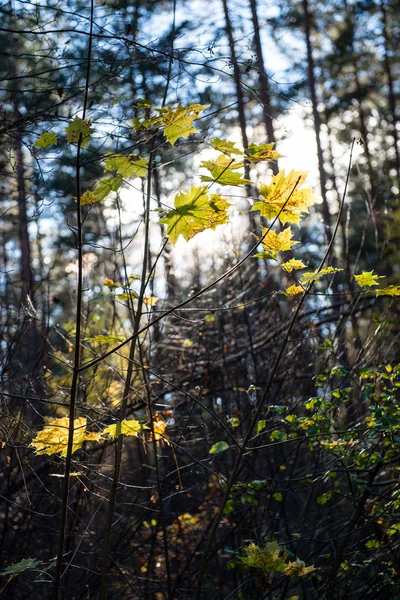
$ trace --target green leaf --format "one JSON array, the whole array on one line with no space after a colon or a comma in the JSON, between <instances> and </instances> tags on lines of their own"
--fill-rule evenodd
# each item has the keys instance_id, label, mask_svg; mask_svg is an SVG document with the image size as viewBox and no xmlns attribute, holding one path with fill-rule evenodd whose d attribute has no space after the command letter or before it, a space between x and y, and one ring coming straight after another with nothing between
<instances>
[{"instance_id":1,"label":"green leaf","mask_svg":"<svg viewBox=\"0 0 400 600\"><path fill-rule=\"evenodd\" d=\"M129 290L116 296L120 301L128 301L139 298L138 297L138 294L133 290Z\"/></svg>"},{"instance_id":2,"label":"green leaf","mask_svg":"<svg viewBox=\"0 0 400 600\"><path fill-rule=\"evenodd\" d=\"M266 427L267 423L267 421L265 420L261 420L257 422L257 434L261 433Z\"/></svg>"},{"instance_id":3,"label":"green leaf","mask_svg":"<svg viewBox=\"0 0 400 600\"><path fill-rule=\"evenodd\" d=\"M324 505L331 499L332 495L332 493L330 492L328 492L321 495L317 498L317 503L320 505Z\"/></svg>"},{"instance_id":4,"label":"green leaf","mask_svg":"<svg viewBox=\"0 0 400 600\"><path fill-rule=\"evenodd\" d=\"M210 454L215 454L220 453L229 449L229 445L225 441L221 441L216 443L210 448L209 453Z\"/></svg>"},{"instance_id":5,"label":"green leaf","mask_svg":"<svg viewBox=\"0 0 400 600\"><path fill-rule=\"evenodd\" d=\"M303 274L300 282L303 286L304 285L308 283L317 281L323 276L333 273L342 271L343 269L339 268L335 268L330 266L322 269L320 271L308 272Z\"/></svg>"},{"instance_id":6,"label":"green leaf","mask_svg":"<svg viewBox=\"0 0 400 600\"><path fill-rule=\"evenodd\" d=\"M168 142L174 145L179 137L187 137L193 133L198 133L198 130L193 127L193 121L210 105L203 105L191 103L190 105L186 107L180 104L175 108L168 108L160 109L160 115L158 119L159 123L164 127L164 134Z\"/></svg>"},{"instance_id":7,"label":"green leaf","mask_svg":"<svg viewBox=\"0 0 400 600\"><path fill-rule=\"evenodd\" d=\"M15 563L7 567L0 572L0 576L4 576L5 577L10 576L11 579L27 570L36 568L40 563L41 561L31 558L23 559L18 563Z\"/></svg>"},{"instance_id":8,"label":"green leaf","mask_svg":"<svg viewBox=\"0 0 400 600\"><path fill-rule=\"evenodd\" d=\"M257 145L252 142L247 149L248 157L249 161L253 163L257 163L261 161L269 161L276 160L283 156L273 149L275 143Z\"/></svg>"},{"instance_id":9,"label":"green leaf","mask_svg":"<svg viewBox=\"0 0 400 600\"><path fill-rule=\"evenodd\" d=\"M200 180L203 182L215 182L224 185L238 186L251 183L251 181L247 179L243 179L240 173L235 172L235 170L243 167L243 164L227 157L222 155L221 155L214 161L205 161L201 162L200 167L205 168L211 173L211 177L202 175Z\"/></svg>"},{"instance_id":10,"label":"green leaf","mask_svg":"<svg viewBox=\"0 0 400 600\"><path fill-rule=\"evenodd\" d=\"M235 143L227 140L218 138L215 138L210 142L212 147L220 152L229 156L236 155L243 156L243 153L236 147Z\"/></svg>"},{"instance_id":11,"label":"green leaf","mask_svg":"<svg viewBox=\"0 0 400 600\"><path fill-rule=\"evenodd\" d=\"M91 134L95 131L91 126L91 121L84 119L84 120L76 116L74 120L64 129L66 133L68 142L72 144L78 144L80 139L82 148L86 148L90 140L92 139Z\"/></svg>"},{"instance_id":12,"label":"green leaf","mask_svg":"<svg viewBox=\"0 0 400 600\"><path fill-rule=\"evenodd\" d=\"M160 222L167 225L167 233L172 244L176 243L181 234L186 241L192 238L198 233L207 229L214 229L219 225L226 223L228 219L228 215L227 210L229 206L228 202L219 195L208 195L206 187L197 187L193 186L187 193L180 193L176 195L174 202L174 207Z\"/></svg>"},{"instance_id":13,"label":"green leaf","mask_svg":"<svg viewBox=\"0 0 400 600\"><path fill-rule=\"evenodd\" d=\"M93 191L93 194L98 197L99 200L104 200L108 195L111 191L117 192L123 183L123 179L117 175L116 177L112 176L102 180L100 182L97 186Z\"/></svg>"},{"instance_id":14,"label":"green leaf","mask_svg":"<svg viewBox=\"0 0 400 600\"><path fill-rule=\"evenodd\" d=\"M34 142L33 146L40 148L46 148L52 145L57 145L57 139L56 135L54 131L49 131L51 132L46 132L42 133L38 139Z\"/></svg>"},{"instance_id":15,"label":"green leaf","mask_svg":"<svg viewBox=\"0 0 400 600\"><path fill-rule=\"evenodd\" d=\"M84 338L84 341L98 343L118 343L124 341L124 339L125 338L112 335L97 335L99 336Z\"/></svg>"},{"instance_id":16,"label":"green leaf","mask_svg":"<svg viewBox=\"0 0 400 600\"><path fill-rule=\"evenodd\" d=\"M139 156L135 154L133 154L126 156L119 154L108 157L105 161L105 168L109 171L116 171L118 175L126 179L136 176L142 178L146 177L148 166L148 159Z\"/></svg>"},{"instance_id":17,"label":"green leaf","mask_svg":"<svg viewBox=\"0 0 400 600\"><path fill-rule=\"evenodd\" d=\"M273 498L278 502L282 502L283 501L283 497L282 493L278 492L276 492L273 494Z\"/></svg>"}]
</instances>

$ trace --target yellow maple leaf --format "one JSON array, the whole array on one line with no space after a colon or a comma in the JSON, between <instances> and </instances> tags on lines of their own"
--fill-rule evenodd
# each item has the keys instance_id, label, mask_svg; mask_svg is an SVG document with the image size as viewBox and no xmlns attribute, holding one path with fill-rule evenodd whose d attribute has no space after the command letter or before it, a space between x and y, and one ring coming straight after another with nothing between
<instances>
[{"instance_id":1,"label":"yellow maple leaf","mask_svg":"<svg viewBox=\"0 0 400 600\"><path fill-rule=\"evenodd\" d=\"M199 131L193 127L193 121L198 117L200 113L206 109L210 105L203 105L192 103L188 106L184 106L180 104L175 108L166 108L160 109L159 123L164 127L164 134L167 139L173 146L179 137L187 137L191 134Z\"/></svg>"},{"instance_id":2,"label":"yellow maple leaf","mask_svg":"<svg viewBox=\"0 0 400 600\"><path fill-rule=\"evenodd\" d=\"M155 439L158 440L162 438L163 439L168 443L169 443L167 438L165 436L165 431L167 427L167 424L163 418L159 413L157 413L154 418L154 431Z\"/></svg>"},{"instance_id":3,"label":"yellow maple leaf","mask_svg":"<svg viewBox=\"0 0 400 600\"><path fill-rule=\"evenodd\" d=\"M301 260L295 259L294 258L282 264L282 268L289 273L290 273L294 270L306 268L307 264L306 266Z\"/></svg>"},{"instance_id":4,"label":"yellow maple leaf","mask_svg":"<svg viewBox=\"0 0 400 600\"><path fill-rule=\"evenodd\" d=\"M384 278L384 276L380 276L373 274L373 271L367 272L365 271L358 275L354 275L354 277L359 285L362 287L366 286L370 287L372 286L379 285L377 279Z\"/></svg>"},{"instance_id":5,"label":"yellow maple leaf","mask_svg":"<svg viewBox=\"0 0 400 600\"><path fill-rule=\"evenodd\" d=\"M308 212L308 208L315 203L316 197L311 192L309 187L304 187L307 172L291 170L287 175L283 170L273 177L270 185L260 184L260 192L263 198L253 205L252 210L260 211L261 215L269 219L274 219L279 213L279 220L283 223L292 223L298 225L303 213Z\"/></svg>"},{"instance_id":6,"label":"yellow maple leaf","mask_svg":"<svg viewBox=\"0 0 400 600\"><path fill-rule=\"evenodd\" d=\"M304 293L304 289L301 286L297 285L293 285L286 289L285 293L287 296L291 296L298 295Z\"/></svg>"},{"instance_id":7,"label":"yellow maple leaf","mask_svg":"<svg viewBox=\"0 0 400 600\"><path fill-rule=\"evenodd\" d=\"M257 163L261 161L272 161L282 157L280 153L273 149L275 143L263 144L258 145L251 143L248 147L247 152L248 156L248 160L253 163Z\"/></svg>"},{"instance_id":8,"label":"yellow maple leaf","mask_svg":"<svg viewBox=\"0 0 400 600\"><path fill-rule=\"evenodd\" d=\"M390 286L375 291L377 297L380 296L400 296L400 286L390 285Z\"/></svg>"},{"instance_id":9,"label":"yellow maple leaf","mask_svg":"<svg viewBox=\"0 0 400 600\"><path fill-rule=\"evenodd\" d=\"M151 307L154 307L157 303L159 299L159 298L154 296L150 296L148 297L144 297L143 300L144 304Z\"/></svg>"},{"instance_id":10,"label":"yellow maple leaf","mask_svg":"<svg viewBox=\"0 0 400 600\"><path fill-rule=\"evenodd\" d=\"M65 458L67 450L69 431L69 417L62 417L64 418L49 419L47 423L31 442L30 447L35 448L36 454L52 454L59 453ZM80 417L74 420L74 428L72 453L81 448L85 441L100 441L100 434L86 431L86 418Z\"/></svg>"},{"instance_id":11,"label":"yellow maple leaf","mask_svg":"<svg viewBox=\"0 0 400 600\"><path fill-rule=\"evenodd\" d=\"M107 436L111 438L115 438L122 434L129 436L137 436L139 432L143 429L147 429L147 427L142 424L137 420L127 420L125 419L118 423L112 424L105 428L102 433L102 437Z\"/></svg>"},{"instance_id":12,"label":"yellow maple leaf","mask_svg":"<svg viewBox=\"0 0 400 600\"><path fill-rule=\"evenodd\" d=\"M80 200L81 205L88 205L93 204L99 202L100 199L98 195L93 192L89 190L87 190L81 195Z\"/></svg>"},{"instance_id":13,"label":"yellow maple leaf","mask_svg":"<svg viewBox=\"0 0 400 600\"><path fill-rule=\"evenodd\" d=\"M318 271L304 273L301 279L301 282L304 286L304 284L317 281L322 277L325 275L333 273L342 271L344 269L329 266L322 269Z\"/></svg>"},{"instance_id":14,"label":"yellow maple leaf","mask_svg":"<svg viewBox=\"0 0 400 600\"><path fill-rule=\"evenodd\" d=\"M293 246L299 242L292 240L292 233L290 225L280 233L276 234L273 230L269 230L262 242L263 247L266 252L269 253L271 258L276 258L277 252L290 250ZM267 230L266 228L263 228L263 236Z\"/></svg>"}]
</instances>

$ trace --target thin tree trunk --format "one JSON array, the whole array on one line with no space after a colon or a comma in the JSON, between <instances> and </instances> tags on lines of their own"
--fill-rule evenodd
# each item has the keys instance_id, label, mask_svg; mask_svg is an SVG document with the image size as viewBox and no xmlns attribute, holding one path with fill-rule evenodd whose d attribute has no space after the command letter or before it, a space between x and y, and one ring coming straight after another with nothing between
<instances>
[{"instance_id":1,"label":"thin tree trunk","mask_svg":"<svg viewBox=\"0 0 400 600\"><path fill-rule=\"evenodd\" d=\"M241 132L243 148L246 152L249 146L246 128L246 122L244 98L241 82L241 74L237 59L231 19L230 18L227 0L222 0L225 20L225 28L230 50L231 61L233 67L239 122ZM255 233L258 228L258 221L256 213L249 211L249 223L250 231ZM244 161L244 174L246 179L250 179L250 173L249 164L247 160ZM248 197L252 196L251 184L246 184L246 192ZM253 260L252 272L258 272L258 267L257 260ZM255 243L252 238L247 246L250 247Z\"/></svg>"},{"instance_id":2,"label":"thin tree trunk","mask_svg":"<svg viewBox=\"0 0 400 600\"><path fill-rule=\"evenodd\" d=\"M384 42L384 60L389 94L388 95L388 100L391 118L391 131L393 136L395 152L396 173L398 181L400 181L400 162L399 139L397 128L398 122L396 111L396 96L394 90L393 78L389 54L389 46L390 42L388 30L387 13L384 0L381 0L381 6Z\"/></svg>"},{"instance_id":3,"label":"thin tree trunk","mask_svg":"<svg viewBox=\"0 0 400 600\"><path fill-rule=\"evenodd\" d=\"M311 35L310 14L308 0L303 0L304 24L307 52L307 58L308 80L311 97L315 134L317 149L319 176L322 201L322 210L327 241L330 242L332 238L332 229L331 218L326 191L326 174L324 164L323 153L321 141L321 121L318 109L318 104L316 90L315 68L312 50Z\"/></svg>"},{"instance_id":4,"label":"thin tree trunk","mask_svg":"<svg viewBox=\"0 0 400 600\"><path fill-rule=\"evenodd\" d=\"M276 141L273 124L273 120L269 112L271 107L270 94L270 87L268 77L266 72L262 49L260 34L260 29L258 17L256 0L249 0L252 16L252 20L254 32L254 40L256 55L256 63L260 85L259 94L263 107L263 116L269 143L276 143ZM277 161L270 163L270 167L274 175L275 175L279 172Z\"/></svg>"}]
</instances>

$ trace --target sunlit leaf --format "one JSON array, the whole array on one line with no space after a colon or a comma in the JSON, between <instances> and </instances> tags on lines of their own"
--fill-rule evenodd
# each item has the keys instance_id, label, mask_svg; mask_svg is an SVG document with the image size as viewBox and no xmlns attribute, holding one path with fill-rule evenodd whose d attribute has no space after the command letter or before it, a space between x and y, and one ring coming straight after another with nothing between
<instances>
[{"instance_id":1,"label":"sunlit leaf","mask_svg":"<svg viewBox=\"0 0 400 600\"><path fill-rule=\"evenodd\" d=\"M140 431L144 429L148 429L148 427L144 425L137 420L128 420L124 419L124 420L118 423L112 424L105 428L102 433L102 437L106 436L110 438L115 438L122 434L128 436L137 436Z\"/></svg>"},{"instance_id":2,"label":"sunlit leaf","mask_svg":"<svg viewBox=\"0 0 400 600\"><path fill-rule=\"evenodd\" d=\"M136 176L139 177L146 177L148 166L148 159L139 156L135 154L133 154L126 156L119 154L108 157L105 161L105 168L109 171L115 171L120 176L125 179Z\"/></svg>"},{"instance_id":3,"label":"sunlit leaf","mask_svg":"<svg viewBox=\"0 0 400 600\"><path fill-rule=\"evenodd\" d=\"M168 108L160 109L160 114L158 118L159 122L164 128L164 134L168 142L174 145L179 137L187 137L191 134L199 131L193 127L193 121L210 105L203 105L191 103L189 106L184 106L180 104L175 108Z\"/></svg>"},{"instance_id":4,"label":"sunlit leaf","mask_svg":"<svg viewBox=\"0 0 400 600\"><path fill-rule=\"evenodd\" d=\"M160 222L167 225L167 233L172 244L175 244L181 234L186 241L190 239L198 233L207 229L215 229L218 225L226 223L228 219L228 214L227 210L229 206L228 202L219 195L208 195L206 187L193 187L186 193L180 193L175 196L174 207Z\"/></svg>"},{"instance_id":5,"label":"sunlit leaf","mask_svg":"<svg viewBox=\"0 0 400 600\"><path fill-rule=\"evenodd\" d=\"M112 176L101 180L100 182L92 192L97 196L100 201L106 198L110 192L117 192L123 183L123 179L119 175L115 176Z\"/></svg>"},{"instance_id":6,"label":"sunlit leaf","mask_svg":"<svg viewBox=\"0 0 400 600\"><path fill-rule=\"evenodd\" d=\"M34 448L37 454L53 454L58 453L65 457L67 452L69 421L69 417L61 417L63 418L49 419L44 427L31 442L30 447ZM74 428L72 449L72 453L81 448L85 441L99 441L100 434L86 431L86 418L80 417L74 420Z\"/></svg>"},{"instance_id":7,"label":"sunlit leaf","mask_svg":"<svg viewBox=\"0 0 400 600\"><path fill-rule=\"evenodd\" d=\"M248 179L244 179L240 173L234 171L243 167L243 163L235 161L221 154L215 161L205 161L201 162L200 166L207 169L211 173L211 177L203 175L201 177L201 182L217 182L218 184L235 186L248 184L252 182Z\"/></svg>"},{"instance_id":8,"label":"sunlit leaf","mask_svg":"<svg viewBox=\"0 0 400 600\"><path fill-rule=\"evenodd\" d=\"M366 286L370 287L372 286L379 285L378 281L377 280L385 277L383 276L379 276L374 274L373 271L367 272L365 271L358 275L354 275L354 279L355 278L357 283L362 287Z\"/></svg>"},{"instance_id":9,"label":"sunlit leaf","mask_svg":"<svg viewBox=\"0 0 400 600\"><path fill-rule=\"evenodd\" d=\"M148 297L144 297L143 299L143 303L148 306L153 307L156 305L159 299L158 297L150 296Z\"/></svg>"},{"instance_id":10,"label":"sunlit leaf","mask_svg":"<svg viewBox=\"0 0 400 600\"><path fill-rule=\"evenodd\" d=\"M263 199L256 202L251 209L254 211L260 211L261 215L269 219L274 219L279 213L279 220L283 223L290 223L299 224L301 218L304 213L308 212L308 208L315 203L316 198L311 192L309 187L305 187L306 172L292 170L286 175L284 170L274 176L270 184L260 184L260 193Z\"/></svg>"},{"instance_id":11,"label":"sunlit leaf","mask_svg":"<svg viewBox=\"0 0 400 600\"><path fill-rule=\"evenodd\" d=\"M251 142L247 150L248 160L253 163L257 163L261 161L269 161L276 160L282 157L282 155L272 148L276 145L274 143L264 144L257 145Z\"/></svg>"},{"instance_id":12,"label":"sunlit leaf","mask_svg":"<svg viewBox=\"0 0 400 600\"><path fill-rule=\"evenodd\" d=\"M84 120L76 116L72 122L64 129L66 133L68 142L72 144L78 144L80 139L82 148L86 148L88 144L91 139L91 135L94 131L89 120L84 119Z\"/></svg>"},{"instance_id":13,"label":"sunlit leaf","mask_svg":"<svg viewBox=\"0 0 400 600\"><path fill-rule=\"evenodd\" d=\"M46 148L52 145L57 145L57 139L56 135L54 131L49 131L51 132L45 132L40 135L38 139L34 142L33 146L40 148Z\"/></svg>"},{"instance_id":14,"label":"sunlit leaf","mask_svg":"<svg viewBox=\"0 0 400 600\"><path fill-rule=\"evenodd\" d=\"M296 270L306 268L306 266L301 260L295 259L294 258L282 264L282 268L289 273L290 273L294 270Z\"/></svg>"},{"instance_id":15,"label":"sunlit leaf","mask_svg":"<svg viewBox=\"0 0 400 600\"><path fill-rule=\"evenodd\" d=\"M277 234L274 230L269 230L262 242L263 250L270 253L273 258L275 258L278 252L290 250L293 246L299 242L292 240L292 234L291 227L289 226L281 232ZM264 235L267 230L265 227L262 231Z\"/></svg>"},{"instance_id":16,"label":"sunlit leaf","mask_svg":"<svg viewBox=\"0 0 400 600\"><path fill-rule=\"evenodd\" d=\"M93 192L89 190L87 190L81 195L80 200L81 205L88 205L93 204L97 202L99 202L100 199L98 195Z\"/></svg>"},{"instance_id":17,"label":"sunlit leaf","mask_svg":"<svg viewBox=\"0 0 400 600\"><path fill-rule=\"evenodd\" d=\"M215 454L220 453L227 450L229 447L229 446L226 441L221 441L216 443L210 448L209 453L210 454Z\"/></svg>"},{"instance_id":18,"label":"sunlit leaf","mask_svg":"<svg viewBox=\"0 0 400 600\"><path fill-rule=\"evenodd\" d=\"M285 294L288 296L293 296L298 295L304 293L304 289L301 286L297 285L292 285L285 290Z\"/></svg>"},{"instance_id":19,"label":"sunlit leaf","mask_svg":"<svg viewBox=\"0 0 400 600\"><path fill-rule=\"evenodd\" d=\"M96 343L118 343L124 341L124 339L125 338L112 335L97 335L99 336L84 338L84 341Z\"/></svg>"},{"instance_id":20,"label":"sunlit leaf","mask_svg":"<svg viewBox=\"0 0 400 600\"><path fill-rule=\"evenodd\" d=\"M318 281L320 278L328 274L330 274L341 271L344 269L331 267L327 267L320 270L321 271L308 272L303 274L301 280L300 280L303 285L307 283Z\"/></svg>"},{"instance_id":21,"label":"sunlit leaf","mask_svg":"<svg viewBox=\"0 0 400 600\"><path fill-rule=\"evenodd\" d=\"M220 152L229 156L236 155L243 156L243 153L236 147L235 143L227 140L218 138L214 138L211 142L212 147Z\"/></svg>"},{"instance_id":22,"label":"sunlit leaf","mask_svg":"<svg viewBox=\"0 0 400 600\"><path fill-rule=\"evenodd\" d=\"M112 280L108 278L106 278L103 285L108 287L111 288L116 288L121 287L121 284Z\"/></svg>"},{"instance_id":23,"label":"sunlit leaf","mask_svg":"<svg viewBox=\"0 0 400 600\"><path fill-rule=\"evenodd\" d=\"M128 301L139 298L138 297L138 293L133 290L129 290L117 295L118 300L123 301Z\"/></svg>"},{"instance_id":24,"label":"sunlit leaf","mask_svg":"<svg viewBox=\"0 0 400 600\"><path fill-rule=\"evenodd\" d=\"M377 297L380 296L400 296L400 286L399 286L392 285L385 288L380 289L375 291Z\"/></svg>"}]
</instances>

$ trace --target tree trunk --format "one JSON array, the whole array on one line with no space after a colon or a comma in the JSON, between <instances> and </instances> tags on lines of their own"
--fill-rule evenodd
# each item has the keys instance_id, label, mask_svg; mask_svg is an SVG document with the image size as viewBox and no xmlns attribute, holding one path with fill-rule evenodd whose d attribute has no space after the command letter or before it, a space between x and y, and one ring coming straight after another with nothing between
<instances>
[{"instance_id":1,"label":"tree trunk","mask_svg":"<svg viewBox=\"0 0 400 600\"><path fill-rule=\"evenodd\" d=\"M264 120L268 141L270 143L276 143L273 125L273 120L269 112L271 107L270 96L270 89L268 77L266 72L262 49L260 34L260 28L258 18L257 7L256 0L249 0L252 16L252 20L254 32L254 40L256 55L256 63L258 74L260 87L259 88L259 95L262 103ZM274 175L278 174L278 164L276 161L269 164Z\"/></svg>"},{"instance_id":2,"label":"tree trunk","mask_svg":"<svg viewBox=\"0 0 400 600\"><path fill-rule=\"evenodd\" d=\"M316 90L315 68L313 59L311 37L310 14L308 0L303 0L304 24L307 52L307 59L308 81L311 96L315 135L317 148L318 164L322 202L322 210L327 241L330 242L332 238L332 232L331 217L328 204L326 190L326 174L324 164L323 153L321 141L321 121L318 109L318 104Z\"/></svg>"},{"instance_id":3,"label":"tree trunk","mask_svg":"<svg viewBox=\"0 0 400 600\"><path fill-rule=\"evenodd\" d=\"M384 59L388 88L388 100L391 118L391 129L394 142L397 180L400 182L400 162L399 139L397 128L398 121L396 111L396 98L394 90L392 70L391 67L389 53L389 43L390 43L388 30L387 13L384 0L381 0L381 6L384 42Z\"/></svg>"}]
</instances>

